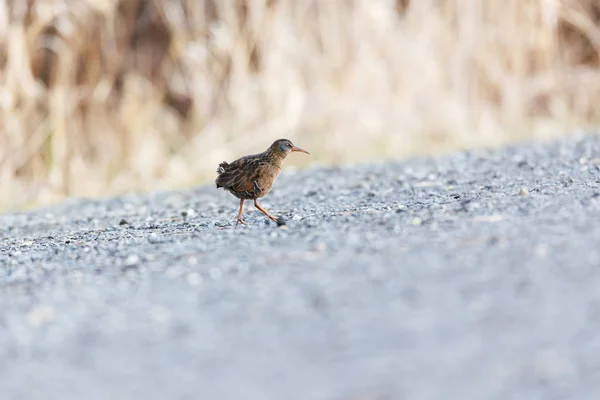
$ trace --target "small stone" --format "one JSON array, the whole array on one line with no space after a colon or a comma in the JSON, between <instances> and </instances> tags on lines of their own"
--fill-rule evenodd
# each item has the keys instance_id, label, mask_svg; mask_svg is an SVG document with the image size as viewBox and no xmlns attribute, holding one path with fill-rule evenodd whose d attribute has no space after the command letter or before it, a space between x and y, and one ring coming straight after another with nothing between
<instances>
[{"instance_id":1,"label":"small stone","mask_svg":"<svg viewBox=\"0 0 600 400\"><path fill-rule=\"evenodd\" d=\"M158 323L167 323L169 322L171 318L171 314L170 310L163 306L159 305L154 305L150 310L150 315L153 320Z\"/></svg>"},{"instance_id":2,"label":"small stone","mask_svg":"<svg viewBox=\"0 0 600 400\"><path fill-rule=\"evenodd\" d=\"M200 273L196 272L191 272L186 275L186 280L188 284L192 286L196 286L200 285L203 281L203 279Z\"/></svg>"},{"instance_id":3,"label":"small stone","mask_svg":"<svg viewBox=\"0 0 600 400\"><path fill-rule=\"evenodd\" d=\"M129 255L125 261L125 266L133 266L139 264L140 260L140 258L138 255L132 254L133 255Z\"/></svg>"},{"instance_id":4,"label":"small stone","mask_svg":"<svg viewBox=\"0 0 600 400\"><path fill-rule=\"evenodd\" d=\"M569 359L563 356L553 349L546 349L539 352L535 357L533 363L534 372L538 378L544 381L549 382L573 378L575 373L573 364Z\"/></svg>"},{"instance_id":5,"label":"small stone","mask_svg":"<svg viewBox=\"0 0 600 400\"><path fill-rule=\"evenodd\" d=\"M127 220L123 219L122 218L119 222L120 227L121 226L123 225L127 225L129 224Z\"/></svg>"},{"instance_id":6,"label":"small stone","mask_svg":"<svg viewBox=\"0 0 600 400\"><path fill-rule=\"evenodd\" d=\"M55 319L56 314L54 308L50 306L39 306L34 308L29 312L28 316L28 320L30 324L36 328L47 324L51 322Z\"/></svg>"},{"instance_id":7,"label":"small stone","mask_svg":"<svg viewBox=\"0 0 600 400\"><path fill-rule=\"evenodd\" d=\"M327 244L321 241L317 241L311 246L311 250L315 251L316 252L323 252L327 250Z\"/></svg>"},{"instance_id":8,"label":"small stone","mask_svg":"<svg viewBox=\"0 0 600 400\"><path fill-rule=\"evenodd\" d=\"M413 218L411 222L412 224L413 225L418 226L422 225L423 222L421 218L420 217L417 217Z\"/></svg>"},{"instance_id":9,"label":"small stone","mask_svg":"<svg viewBox=\"0 0 600 400\"><path fill-rule=\"evenodd\" d=\"M213 280L217 281L221 280L223 276L223 273L219 268L215 267L214 267L209 270L209 275Z\"/></svg>"},{"instance_id":10,"label":"small stone","mask_svg":"<svg viewBox=\"0 0 600 400\"><path fill-rule=\"evenodd\" d=\"M549 247L548 245L543 243L538 243L534 248L534 252L536 255L537 256L541 258L545 258L548 255L549 251Z\"/></svg>"},{"instance_id":11,"label":"small stone","mask_svg":"<svg viewBox=\"0 0 600 400\"><path fill-rule=\"evenodd\" d=\"M527 196L529 195L529 191L528 189L523 187L523 188L520 189L519 194L521 196Z\"/></svg>"},{"instance_id":12,"label":"small stone","mask_svg":"<svg viewBox=\"0 0 600 400\"><path fill-rule=\"evenodd\" d=\"M170 279L174 279L180 276L182 271L181 268L173 267L169 267L165 272L165 276Z\"/></svg>"}]
</instances>

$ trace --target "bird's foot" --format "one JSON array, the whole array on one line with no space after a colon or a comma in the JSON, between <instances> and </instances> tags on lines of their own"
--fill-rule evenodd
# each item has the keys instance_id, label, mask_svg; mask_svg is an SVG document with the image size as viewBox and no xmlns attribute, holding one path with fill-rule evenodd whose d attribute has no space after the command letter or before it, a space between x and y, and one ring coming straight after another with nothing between
<instances>
[{"instance_id":1,"label":"bird's foot","mask_svg":"<svg viewBox=\"0 0 600 400\"><path fill-rule=\"evenodd\" d=\"M278 217L276 221L274 221L278 224L277 225L281 227L282 226L286 225L286 220L283 216L279 216L281 217Z\"/></svg>"},{"instance_id":2,"label":"bird's foot","mask_svg":"<svg viewBox=\"0 0 600 400\"><path fill-rule=\"evenodd\" d=\"M246 225L248 224L241 218L237 218L236 222L236 226L241 223L241 224Z\"/></svg>"}]
</instances>

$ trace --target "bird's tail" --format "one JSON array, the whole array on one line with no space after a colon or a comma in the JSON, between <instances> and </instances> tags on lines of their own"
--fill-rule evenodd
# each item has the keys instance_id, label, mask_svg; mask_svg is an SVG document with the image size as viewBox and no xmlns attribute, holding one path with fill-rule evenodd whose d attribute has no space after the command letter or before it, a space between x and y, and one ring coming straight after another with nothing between
<instances>
[{"instance_id":1,"label":"bird's tail","mask_svg":"<svg viewBox=\"0 0 600 400\"><path fill-rule=\"evenodd\" d=\"M217 173L220 173L218 174L225 172L225 169L230 165L226 162L224 161L220 163L218 168L217 169Z\"/></svg>"},{"instance_id":2,"label":"bird's tail","mask_svg":"<svg viewBox=\"0 0 600 400\"><path fill-rule=\"evenodd\" d=\"M230 165L226 162L224 161L220 163L218 169L217 167L217 172L219 175L225 172L226 168ZM217 188L221 187L223 186L219 184L219 178L218 176L215 182Z\"/></svg>"}]
</instances>

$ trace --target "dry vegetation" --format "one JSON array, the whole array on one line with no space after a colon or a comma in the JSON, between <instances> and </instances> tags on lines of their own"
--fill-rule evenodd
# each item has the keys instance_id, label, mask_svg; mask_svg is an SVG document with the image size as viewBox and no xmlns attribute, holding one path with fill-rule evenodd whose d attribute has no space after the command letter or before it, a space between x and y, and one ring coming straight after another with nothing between
<instances>
[{"instance_id":1,"label":"dry vegetation","mask_svg":"<svg viewBox=\"0 0 600 400\"><path fill-rule=\"evenodd\" d=\"M569 127L596 124L600 107L600 3L595 0L221 0L0 0L0 205L3 209L45 203L67 195L95 195L187 185L212 179L217 162L262 149L273 139L285 136L312 151L312 160L330 163L406 155L501 143L522 138L544 138L567 132Z\"/></svg>"}]
</instances>

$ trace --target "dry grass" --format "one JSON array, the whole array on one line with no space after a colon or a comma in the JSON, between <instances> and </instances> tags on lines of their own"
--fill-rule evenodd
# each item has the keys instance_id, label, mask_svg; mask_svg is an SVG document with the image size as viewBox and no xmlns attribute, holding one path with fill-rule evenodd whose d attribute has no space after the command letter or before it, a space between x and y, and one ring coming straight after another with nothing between
<instances>
[{"instance_id":1,"label":"dry grass","mask_svg":"<svg viewBox=\"0 0 600 400\"><path fill-rule=\"evenodd\" d=\"M262 149L277 137L287 137L313 152L311 159L327 163L435 152L482 145L493 145L523 138L547 138L567 131L570 126L598 124L600 93L600 4L594 0L335 0L327 1L311 0L0 0L0 206L4 209L51 202L66 195L90 196L187 185L212 179L217 162Z\"/></svg>"}]
</instances>

